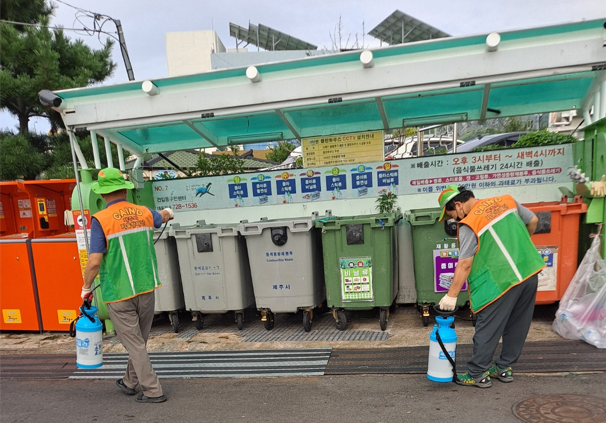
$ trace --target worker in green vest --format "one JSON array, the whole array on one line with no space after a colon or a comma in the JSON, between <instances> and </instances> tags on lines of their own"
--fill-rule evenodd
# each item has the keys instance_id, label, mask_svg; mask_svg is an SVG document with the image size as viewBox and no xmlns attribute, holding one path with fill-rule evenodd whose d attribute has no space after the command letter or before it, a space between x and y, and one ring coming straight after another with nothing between
<instances>
[{"instance_id":1,"label":"worker in green vest","mask_svg":"<svg viewBox=\"0 0 606 423\"><path fill-rule=\"evenodd\" d=\"M466 373L458 375L456 381L460 385L487 388L491 386L491 377L507 383L513 381L512 365L516 363L521 353L532 319L538 283L538 273L545 267L545 263L530 238L537 226L538 218L529 210L518 203L508 194L485 199L476 199L471 191L462 186L450 185L440 193L438 200L443 211L440 220L452 218L459 222L458 238L460 252L452 283L447 293L439 303L440 310L451 311L455 309L458 294L467 279L468 281L471 311L477 315L472 359L468 362ZM503 350L495 361L493 357L501 337Z\"/></svg>"}]
</instances>

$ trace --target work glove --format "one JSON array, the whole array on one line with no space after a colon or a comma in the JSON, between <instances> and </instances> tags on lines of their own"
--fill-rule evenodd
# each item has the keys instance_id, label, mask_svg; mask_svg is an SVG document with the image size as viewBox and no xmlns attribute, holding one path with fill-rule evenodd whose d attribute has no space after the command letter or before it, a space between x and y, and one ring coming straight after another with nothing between
<instances>
[{"instance_id":1,"label":"work glove","mask_svg":"<svg viewBox=\"0 0 606 423\"><path fill-rule=\"evenodd\" d=\"M456 306L457 298L455 297L451 297L447 294L440 300L439 304L439 308L444 311L451 311L455 310Z\"/></svg>"},{"instance_id":2,"label":"work glove","mask_svg":"<svg viewBox=\"0 0 606 423\"><path fill-rule=\"evenodd\" d=\"M162 210L166 212L169 214L170 218L169 220L175 219L174 218L174 213L171 208L166 208Z\"/></svg>"},{"instance_id":3,"label":"work glove","mask_svg":"<svg viewBox=\"0 0 606 423\"><path fill-rule=\"evenodd\" d=\"M601 180L599 181L595 181L590 183L591 189L591 195L595 197L597 197L606 196L606 175L602 175Z\"/></svg>"},{"instance_id":4,"label":"work glove","mask_svg":"<svg viewBox=\"0 0 606 423\"><path fill-rule=\"evenodd\" d=\"M93 289L92 284L90 288L82 288L81 297L84 301L86 301L91 302L93 297Z\"/></svg>"}]
</instances>

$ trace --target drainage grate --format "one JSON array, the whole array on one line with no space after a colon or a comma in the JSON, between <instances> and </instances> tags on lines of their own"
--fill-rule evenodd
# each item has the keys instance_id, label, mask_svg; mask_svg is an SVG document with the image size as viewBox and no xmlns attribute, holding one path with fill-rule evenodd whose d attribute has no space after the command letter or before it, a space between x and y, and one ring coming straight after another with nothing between
<instances>
[{"instance_id":1,"label":"drainage grate","mask_svg":"<svg viewBox=\"0 0 606 423\"><path fill-rule=\"evenodd\" d=\"M597 397L578 395L547 395L532 398L520 401L512 407L514 415L524 422L533 423L602 423L606 421L606 400Z\"/></svg>"},{"instance_id":2,"label":"drainage grate","mask_svg":"<svg viewBox=\"0 0 606 423\"><path fill-rule=\"evenodd\" d=\"M189 339L200 333L228 333L240 335L244 342L278 342L291 341L295 342L326 341L342 342L347 341L387 341L391 336L388 331L357 330L347 329L343 331L337 330L331 313L326 313L322 315L315 315L311 331L306 333L303 328L301 313L293 314L276 314L274 322L275 326L271 331L266 330L260 316L256 316L254 312L247 310L245 314L244 329L240 331L235 324L233 313L205 315L203 329L199 332L188 313L181 313L179 332L175 337L185 339ZM158 336L173 333L172 327L166 318L158 315L150 333L150 337ZM103 343L112 344L119 343L118 337L105 337ZM379 326L377 316L377 329ZM375 316L369 313L368 316Z\"/></svg>"},{"instance_id":3,"label":"drainage grate","mask_svg":"<svg viewBox=\"0 0 606 423\"><path fill-rule=\"evenodd\" d=\"M232 351L200 352L149 353L150 359L158 378L201 378L266 377L293 376L323 376L331 352L331 348L320 348L318 349ZM97 369L77 369L68 377L72 379L117 379L123 375L127 365L128 354L108 354L104 356L103 366Z\"/></svg>"}]
</instances>

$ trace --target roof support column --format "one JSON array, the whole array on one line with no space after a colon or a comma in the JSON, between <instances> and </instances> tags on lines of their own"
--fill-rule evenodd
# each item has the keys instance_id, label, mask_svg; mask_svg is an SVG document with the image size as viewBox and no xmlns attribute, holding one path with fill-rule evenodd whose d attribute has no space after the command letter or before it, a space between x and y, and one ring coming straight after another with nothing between
<instances>
[{"instance_id":1,"label":"roof support column","mask_svg":"<svg viewBox=\"0 0 606 423\"><path fill-rule=\"evenodd\" d=\"M108 167L113 167L113 159L111 151L111 143L109 138L108 137L104 137L107 162Z\"/></svg>"},{"instance_id":2,"label":"roof support column","mask_svg":"<svg viewBox=\"0 0 606 423\"><path fill-rule=\"evenodd\" d=\"M121 171L125 171L125 166L124 155L122 146L117 144L117 149L119 161L119 168Z\"/></svg>"},{"instance_id":3,"label":"roof support column","mask_svg":"<svg viewBox=\"0 0 606 423\"><path fill-rule=\"evenodd\" d=\"M91 131L91 142L93 153L94 160L94 164L96 169L101 169L101 165L99 152L98 145L97 135L95 131Z\"/></svg>"}]
</instances>

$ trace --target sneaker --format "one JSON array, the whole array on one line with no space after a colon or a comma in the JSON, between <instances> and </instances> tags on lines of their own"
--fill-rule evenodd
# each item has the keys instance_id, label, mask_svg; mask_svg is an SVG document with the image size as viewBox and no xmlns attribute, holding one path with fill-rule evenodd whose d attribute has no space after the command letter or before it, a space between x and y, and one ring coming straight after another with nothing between
<instances>
[{"instance_id":1,"label":"sneaker","mask_svg":"<svg viewBox=\"0 0 606 423\"><path fill-rule=\"evenodd\" d=\"M124 394L129 395L134 395L136 394L136 390L134 388L130 388L125 385L123 381L123 379L119 379L116 381L116 385L121 389Z\"/></svg>"},{"instance_id":2,"label":"sneaker","mask_svg":"<svg viewBox=\"0 0 606 423\"><path fill-rule=\"evenodd\" d=\"M494 378L498 378L501 382L508 383L513 381L513 374L511 366L506 368L501 368L495 363L488 370L490 377Z\"/></svg>"},{"instance_id":3,"label":"sneaker","mask_svg":"<svg viewBox=\"0 0 606 423\"><path fill-rule=\"evenodd\" d=\"M483 373L483 374L476 378L474 378L467 373L467 372L463 374L457 375L456 383L460 385L467 386L474 386L480 388L488 388L492 386L490 376L488 371Z\"/></svg>"},{"instance_id":4,"label":"sneaker","mask_svg":"<svg viewBox=\"0 0 606 423\"><path fill-rule=\"evenodd\" d=\"M167 396L163 395L156 397L149 397L145 396L142 392L135 398L136 402L143 403L159 403L167 401Z\"/></svg>"}]
</instances>

